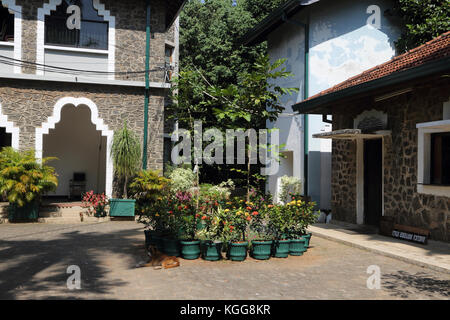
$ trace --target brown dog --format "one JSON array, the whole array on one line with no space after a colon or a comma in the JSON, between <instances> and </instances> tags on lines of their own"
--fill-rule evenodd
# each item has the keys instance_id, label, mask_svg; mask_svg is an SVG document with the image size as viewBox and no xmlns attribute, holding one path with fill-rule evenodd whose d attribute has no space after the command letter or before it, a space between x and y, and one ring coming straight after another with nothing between
<instances>
[{"instance_id":1,"label":"brown dog","mask_svg":"<svg viewBox=\"0 0 450 320\"><path fill-rule=\"evenodd\" d=\"M148 254L150 258L150 261L146 263L142 262L135 266L138 267L154 267L154 269L159 269L163 268L165 269L172 268L180 266L180 262L179 261L176 257L167 255L158 251L156 247L152 245L150 245L148 249Z\"/></svg>"}]
</instances>

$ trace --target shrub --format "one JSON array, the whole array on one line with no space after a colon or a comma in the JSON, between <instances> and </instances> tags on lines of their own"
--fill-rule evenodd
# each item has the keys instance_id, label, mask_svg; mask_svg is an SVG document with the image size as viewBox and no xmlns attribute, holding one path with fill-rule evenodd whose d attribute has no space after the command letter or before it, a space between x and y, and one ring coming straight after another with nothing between
<instances>
[{"instance_id":1,"label":"shrub","mask_svg":"<svg viewBox=\"0 0 450 320\"><path fill-rule=\"evenodd\" d=\"M82 201L85 206L87 206L89 215L93 215L97 217L105 217L106 215L106 207L108 204L108 199L106 195L104 193L100 194L95 194L92 190L88 192L86 192L83 196Z\"/></svg>"},{"instance_id":2,"label":"shrub","mask_svg":"<svg viewBox=\"0 0 450 320\"><path fill-rule=\"evenodd\" d=\"M196 181L196 177L192 170L183 168L177 168L172 171L169 176L170 180L170 187L173 192L177 192L180 191L185 192L194 187L195 181Z\"/></svg>"},{"instance_id":3,"label":"shrub","mask_svg":"<svg viewBox=\"0 0 450 320\"><path fill-rule=\"evenodd\" d=\"M34 151L17 151L10 147L5 147L0 153L0 192L5 194L9 203L22 207L26 204L35 201L39 201L42 194L56 190L58 182L54 168L46 165L46 163L57 158L50 157L44 158L40 163L36 160Z\"/></svg>"},{"instance_id":4,"label":"shrub","mask_svg":"<svg viewBox=\"0 0 450 320\"><path fill-rule=\"evenodd\" d=\"M301 180L297 177L290 177L285 175L281 177L281 183L280 188L279 199L284 205L288 200L290 192L292 194L299 194L301 191L302 183L301 185Z\"/></svg>"}]
</instances>

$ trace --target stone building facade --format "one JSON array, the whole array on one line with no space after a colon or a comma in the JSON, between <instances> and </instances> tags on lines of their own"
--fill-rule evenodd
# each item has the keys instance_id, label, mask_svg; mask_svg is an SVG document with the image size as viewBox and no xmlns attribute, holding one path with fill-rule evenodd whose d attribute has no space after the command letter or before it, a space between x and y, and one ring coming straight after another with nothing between
<instances>
[{"instance_id":1,"label":"stone building facade","mask_svg":"<svg viewBox=\"0 0 450 320\"><path fill-rule=\"evenodd\" d=\"M332 139L332 219L357 224L365 224L380 227L380 222L389 220L396 224L428 231L431 239L450 242L450 81L447 75L450 70L450 31L421 46L339 84L295 106L298 112L332 115L332 132L314 135L318 138Z\"/></svg>"},{"instance_id":2,"label":"stone building facade","mask_svg":"<svg viewBox=\"0 0 450 320\"><path fill-rule=\"evenodd\" d=\"M37 157L48 156L44 147L46 137L64 129L59 127L63 108L89 107L90 121L80 123L80 131L93 125L106 142L106 150L100 158L98 166L106 170L104 179L97 191L113 195L113 168L109 153L114 132L122 127L125 121L143 143L144 121L146 34L147 9L145 0L118 1L114 0L76 0L68 3L81 6L81 27L77 38L90 37L89 41L97 42L95 33L101 28L106 29L103 39L107 39L103 49L91 48L80 40L77 45L49 44L48 30L56 27L50 24L50 18L57 13L66 2L59 0L0 0L0 7L6 8L14 20L14 40L0 42L0 125L10 137L11 145L22 150L35 149ZM178 59L178 13L185 1L150 0L150 85L149 92L147 162L150 169L163 169L164 123L164 107L168 102L170 83L167 78L168 67L176 68ZM59 36L62 42L67 42L68 37L64 35L64 25ZM8 48L14 46L14 56L7 58ZM94 33L87 33L83 28L90 25ZM99 24L92 27L92 19L98 20ZM82 166L68 170L84 170ZM3 10L1 19L8 19ZM166 65L169 58L171 66ZM59 196L66 192L61 190ZM95 18L87 17L88 13Z\"/></svg>"}]
</instances>

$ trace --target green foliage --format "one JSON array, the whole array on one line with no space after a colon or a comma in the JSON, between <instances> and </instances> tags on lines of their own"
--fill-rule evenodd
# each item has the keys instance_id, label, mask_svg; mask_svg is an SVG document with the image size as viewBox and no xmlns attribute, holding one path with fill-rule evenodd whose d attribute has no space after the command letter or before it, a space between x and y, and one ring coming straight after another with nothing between
<instances>
[{"instance_id":1,"label":"green foliage","mask_svg":"<svg viewBox=\"0 0 450 320\"><path fill-rule=\"evenodd\" d=\"M0 153L0 192L6 195L9 203L22 207L28 203L39 200L41 195L47 192L56 190L58 183L54 168L46 165L46 163L57 158L49 157L43 158L41 164L36 160L34 151L17 151L10 147L5 147Z\"/></svg>"},{"instance_id":2,"label":"green foliage","mask_svg":"<svg viewBox=\"0 0 450 320\"><path fill-rule=\"evenodd\" d=\"M298 177L294 177L294 176L290 177L286 175L281 177L281 182L279 200L284 203L287 201L290 194L299 194L301 191L301 185L302 187L301 181Z\"/></svg>"},{"instance_id":3,"label":"green foliage","mask_svg":"<svg viewBox=\"0 0 450 320\"><path fill-rule=\"evenodd\" d=\"M450 1L446 0L397 0L394 9L395 14L401 18L403 27L402 34L396 43L396 47L400 54L401 53L410 50L450 30Z\"/></svg>"},{"instance_id":4,"label":"green foliage","mask_svg":"<svg viewBox=\"0 0 450 320\"><path fill-rule=\"evenodd\" d=\"M126 122L124 122L124 126L122 129L115 132L111 151L115 172L119 177L124 179L123 192L124 199L128 197L127 191L128 179L136 174L139 169L141 153L139 140L132 131L128 130Z\"/></svg>"},{"instance_id":5,"label":"green foliage","mask_svg":"<svg viewBox=\"0 0 450 320\"><path fill-rule=\"evenodd\" d=\"M137 175L133 180L133 181L130 185L130 191L134 194L133 198L140 202L155 201L160 198L167 194L169 185L171 180L159 175L159 171L155 170L141 170Z\"/></svg>"},{"instance_id":6,"label":"green foliage","mask_svg":"<svg viewBox=\"0 0 450 320\"><path fill-rule=\"evenodd\" d=\"M193 187L194 187L195 183L196 177L194 173L191 169L183 168L178 168L173 170L169 176L170 180L170 187L173 192L183 192L187 191Z\"/></svg>"}]
</instances>

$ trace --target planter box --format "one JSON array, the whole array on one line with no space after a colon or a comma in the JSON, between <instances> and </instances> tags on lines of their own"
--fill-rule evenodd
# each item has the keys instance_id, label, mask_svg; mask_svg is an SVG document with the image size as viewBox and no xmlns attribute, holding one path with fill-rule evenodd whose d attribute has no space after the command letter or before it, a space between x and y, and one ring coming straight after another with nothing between
<instances>
[{"instance_id":1,"label":"planter box","mask_svg":"<svg viewBox=\"0 0 450 320\"><path fill-rule=\"evenodd\" d=\"M10 222L19 221L23 221L36 220L38 219L40 203L36 201L36 202L27 203L22 207L20 207L14 204L10 204L8 208L8 219Z\"/></svg>"},{"instance_id":2,"label":"planter box","mask_svg":"<svg viewBox=\"0 0 450 320\"><path fill-rule=\"evenodd\" d=\"M109 202L110 206L110 210L109 215L112 217L134 217L135 215L135 204L136 200L132 199L110 199Z\"/></svg>"},{"instance_id":3,"label":"planter box","mask_svg":"<svg viewBox=\"0 0 450 320\"><path fill-rule=\"evenodd\" d=\"M245 260L247 256L247 252L248 242L246 241L244 242L233 242L229 243L228 254L228 258L233 261L243 261Z\"/></svg>"},{"instance_id":4,"label":"planter box","mask_svg":"<svg viewBox=\"0 0 450 320\"><path fill-rule=\"evenodd\" d=\"M287 258L289 254L290 240L275 240L273 243L273 249L274 257L281 258Z\"/></svg>"},{"instance_id":5,"label":"planter box","mask_svg":"<svg viewBox=\"0 0 450 320\"><path fill-rule=\"evenodd\" d=\"M189 260L194 260L199 258L200 256L200 241L196 240L192 241L182 241L184 240L180 241L181 245L181 253L183 258Z\"/></svg>"},{"instance_id":6,"label":"planter box","mask_svg":"<svg viewBox=\"0 0 450 320\"><path fill-rule=\"evenodd\" d=\"M211 261L217 261L221 259L222 259L221 250L222 252L222 247L223 243L221 242L217 242L206 240L205 241L201 241L201 246L202 256L204 260Z\"/></svg>"},{"instance_id":7,"label":"planter box","mask_svg":"<svg viewBox=\"0 0 450 320\"><path fill-rule=\"evenodd\" d=\"M306 245L306 238L302 238L304 237L297 239L291 239L290 245L289 248L289 254L293 256L301 256L307 250Z\"/></svg>"}]
</instances>

